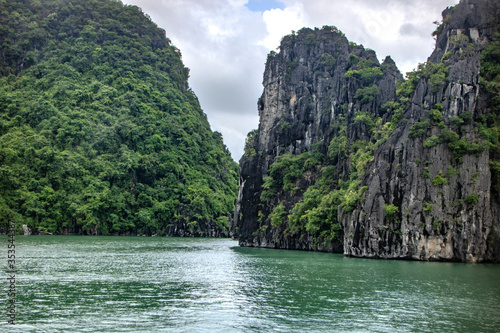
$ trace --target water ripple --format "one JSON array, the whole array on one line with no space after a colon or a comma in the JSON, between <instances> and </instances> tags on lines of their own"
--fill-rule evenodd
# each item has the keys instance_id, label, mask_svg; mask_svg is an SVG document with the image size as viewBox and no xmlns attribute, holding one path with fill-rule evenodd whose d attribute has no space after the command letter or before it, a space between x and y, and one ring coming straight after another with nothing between
<instances>
[{"instance_id":1,"label":"water ripple","mask_svg":"<svg viewBox=\"0 0 500 333\"><path fill-rule=\"evenodd\" d=\"M0 331L15 332L175 332L322 332L326 331L347 332L410 332L463 331L500 332L500 320L497 315L500 308L500 267L496 265L472 265L353 259L331 254L247 248L239 248L232 240L129 237L46 237L19 238L19 256L17 324L15 329L4 322L0 323Z\"/></svg>"}]
</instances>

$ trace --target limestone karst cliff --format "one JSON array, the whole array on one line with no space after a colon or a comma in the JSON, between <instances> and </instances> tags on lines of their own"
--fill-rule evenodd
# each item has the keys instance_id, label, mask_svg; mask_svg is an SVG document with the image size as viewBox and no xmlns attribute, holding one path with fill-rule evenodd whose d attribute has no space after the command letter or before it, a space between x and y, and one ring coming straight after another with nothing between
<instances>
[{"instance_id":1,"label":"limestone karst cliff","mask_svg":"<svg viewBox=\"0 0 500 333\"><path fill-rule=\"evenodd\" d=\"M475 262L500 261L500 216L499 71L499 39L500 5L495 1L462 0L458 5L443 11L443 21L436 31L436 49L426 62L404 79L389 56L380 64L374 51L348 41L337 28L305 29L283 38L279 53L272 52L268 57L263 79L264 91L258 103L260 121L258 129L248 134L244 156L241 160L240 191L234 218L234 231L242 246L252 246L337 252L360 257Z\"/></svg>"}]
</instances>

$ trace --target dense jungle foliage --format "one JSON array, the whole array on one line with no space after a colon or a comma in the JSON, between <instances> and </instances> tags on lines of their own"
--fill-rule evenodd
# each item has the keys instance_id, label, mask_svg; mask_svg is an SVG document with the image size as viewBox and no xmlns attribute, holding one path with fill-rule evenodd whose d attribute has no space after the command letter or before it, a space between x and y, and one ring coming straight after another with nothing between
<instances>
[{"instance_id":1,"label":"dense jungle foliage","mask_svg":"<svg viewBox=\"0 0 500 333\"><path fill-rule=\"evenodd\" d=\"M237 193L238 168L223 143L221 134L212 131L195 95L188 87L188 69L184 67L179 50L172 46L164 31L156 26L138 7L125 5L115 0L0 0L0 228L6 229L8 220L15 220L18 225L26 224L33 229L56 233L119 234L165 234L170 224L189 230L192 235L208 224L227 232Z\"/></svg>"}]
</instances>

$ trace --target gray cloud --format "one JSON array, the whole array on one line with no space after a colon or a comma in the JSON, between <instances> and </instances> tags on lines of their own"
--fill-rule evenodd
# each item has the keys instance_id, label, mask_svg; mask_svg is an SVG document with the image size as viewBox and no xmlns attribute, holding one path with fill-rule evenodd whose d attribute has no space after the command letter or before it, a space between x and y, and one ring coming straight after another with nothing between
<instances>
[{"instance_id":1,"label":"gray cloud","mask_svg":"<svg viewBox=\"0 0 500 333\"><path fill-rule=\"evenodd\" d=\"M420 30L415 26L411 23L407 23L405 24L404 24L400 27L399 32L402 36L409 36L418 35L420 34Z\"/></svg>"}]
</instances>

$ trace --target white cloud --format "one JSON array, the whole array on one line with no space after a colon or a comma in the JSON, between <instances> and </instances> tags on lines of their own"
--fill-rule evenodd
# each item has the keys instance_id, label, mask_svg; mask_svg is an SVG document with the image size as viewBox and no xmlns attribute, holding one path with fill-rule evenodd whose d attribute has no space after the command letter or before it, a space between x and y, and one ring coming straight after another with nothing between
<instances>
[{"instance_id":1,"label":"white cloud","mask_svg":"<svg viewBox=\"0 0 500 333\"><path fill-rule=\"evenodd\" d=\"M302 17L303 8L301 4L298 3L284 9L273 9L263 12L263 18L268 35L264 39L259 42L259 45L263 45L268 49L276 49L279 45L282 37L291 33L292 30L298 30L306 25Z\"/></svg>"},{"instance_id":2,"label":"white cloud","mask_svg":"<svg viewBox=\"0 0 500 333\"><path fill-rule=\"evenodd\" d=\"M241 7L247 4L248 2L248 0L228 0L229 5L230 5L237 8Z\"/></svg>"},{"instance_id":3,"label":"white cloud","mask_svg":"<svg viewBox=\"0 0 500 333\"><path fill-rule=\"evenodd\" d=\"M247 6L248 0L123 0L128 4L138 5L161 27L166 30L166 34L181 51L184 64L190 68L190 85L196 93L213 129L221 132L234 159L238 160L243 153L244 140L247 133L258 126L257 101L263 89L261 84L267 52L277 49L282 37L305 26L313 28L325 25L334 25L344 32L349 40L375 50L380 60L390 54L403 73L414 69L419 62L425 62L435 46L431 34L435 27L432 21L441 20L441 12L448 6L457 4L459 0L435 0L431 1L411 0L279 0L284 6L280 9L251 12Z\"/></svg>"}]
</instances>

